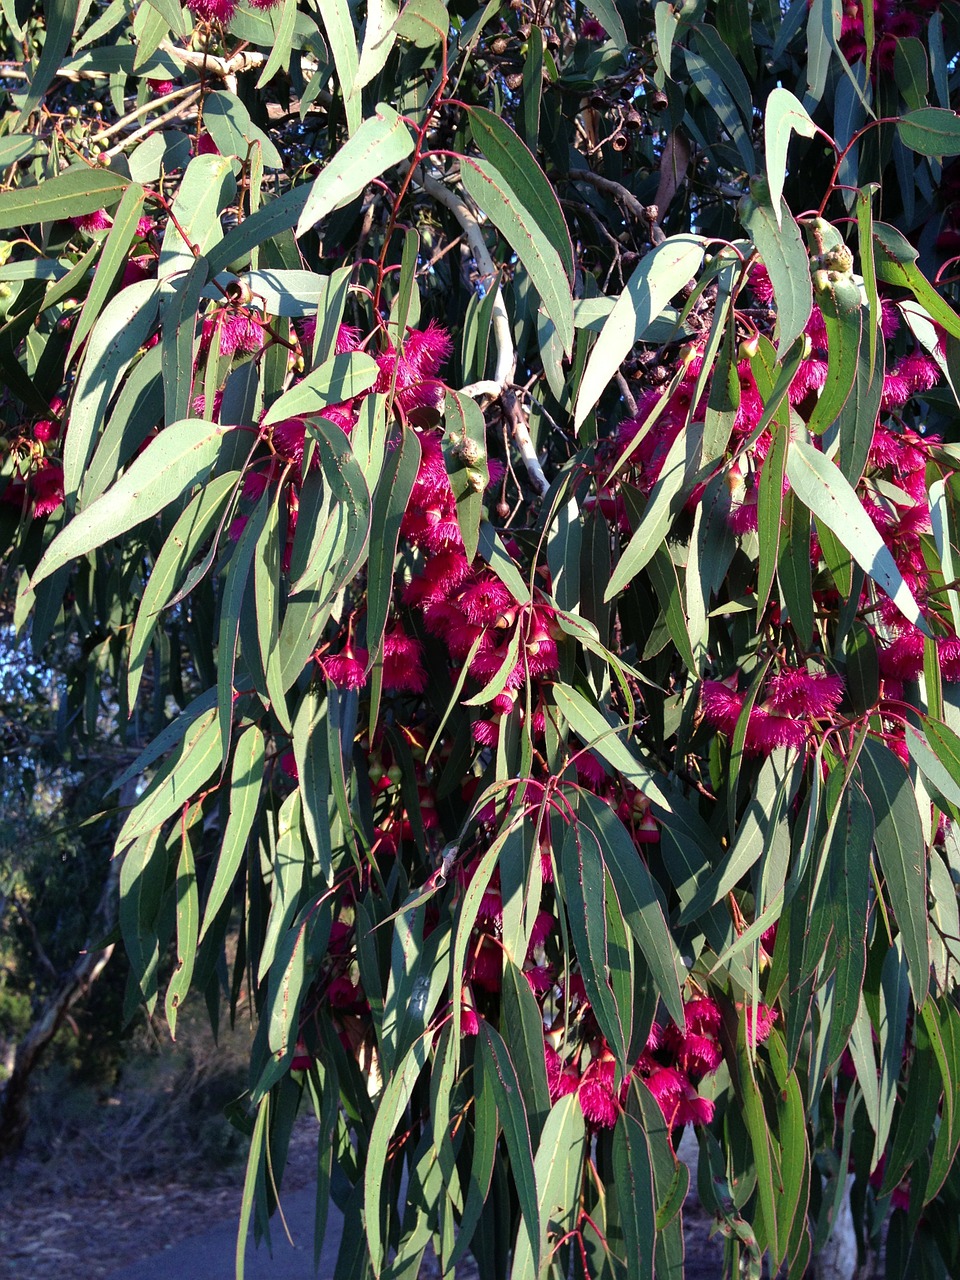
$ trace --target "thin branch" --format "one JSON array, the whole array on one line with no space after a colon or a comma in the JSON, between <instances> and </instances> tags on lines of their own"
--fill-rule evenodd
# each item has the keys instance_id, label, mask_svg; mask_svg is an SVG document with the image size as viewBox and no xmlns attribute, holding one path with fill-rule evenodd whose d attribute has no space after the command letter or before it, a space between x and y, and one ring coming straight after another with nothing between
<instances>
[{"instance_id":1,"label":"thin branch","mask_svg":"<svg viewBox=\"0 0 960 1280\"><path fill-rule=\"evenodd\" d=\"M626 187L620 183L600 175L588 169L571 170L569 180L573 182L584 182L607 194L614 196L629 212L645 226L650 240L656 246L666 238L658 222L659 212L656 206L644 206L636 196Z\"/></svg>"},{"instance_id":2,"label":"thin branch","mask_svg":"<svg viewBox=\"0 0 960 1280\"><path fill-rule=\"evenodd\" d=\"M111 158L120 153L131 144L152 133L164 124L183 115L187 111L198 103L200 96L200 89L195 89L190 96L183 99L175 104L169 111L145 124L123 139L107 151L100 154Z\"/></svg>"},{"instance_id":3,"label":"thin branch","mask_svg":"<svg viewBox=\"0 0 960 1280\"><path fill-rule=\"evenodd\" d=\"M511 426L513 439L521 455L529 478L541 498L548 492L550 486L541 466L529 432L527 419L516 394L512 389L507 388L502 391L501 400L505 415Z\"/></svg>"},{"instance_id":4,"label":"thin branch","mask_svg":"<svg viewBox=\"0 0 960 1280\"><path fill-rule=\"evenodd\" d=\"M497 271L487 247L476 215L460 196L421 169L418 173L418 180L427 194L450 211L461 226L483 280L497 281ZM495 294L492 317L492 324L497 347L497 362L493 380L486 380L463 387L461 393L476 398L485 394L498 396L512 379L516 368L516 355L509 321L499 284L494 282Z\"/></svg>"}]
</instances>

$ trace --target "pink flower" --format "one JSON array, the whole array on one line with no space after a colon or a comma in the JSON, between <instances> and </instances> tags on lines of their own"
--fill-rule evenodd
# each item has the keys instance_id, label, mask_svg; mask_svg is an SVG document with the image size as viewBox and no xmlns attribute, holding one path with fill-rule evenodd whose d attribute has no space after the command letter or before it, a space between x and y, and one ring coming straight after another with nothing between
<instances>
[{"instance_id":1,"label":"pink flower","mask_svg":"<svg viewBox=\"0 0 960 1280\"><path fill-rule=\"evenodd\" d=\"M37 422L34 426L33 430L34 438L39 442L43 444L48 444L56 441L59 437L61 430L60 424L52 420L45 419Z\"/></svg>"},{"instance_id":2,"label":"pink flower","mask_svg":"<svg viewBox=\"0 0 960 1280\"><path fill-rule=\"evenodd\" d=\"M801 748L805 745L807 737L807 725L801 720L773 714L764 706L754 706L750 713L744 747L745 751L750 754L765 754L778 747L790 747Z\"/></svg>"},{"instance_id":3,"label":"pink flower","mask_svg":"<svg viewBox=\"0 0 960 1280\"><path fill-rule=\"evenodd\" d=\"M579 34L582 39L599 43L605 42L608 38L608 34L600 22L593 18L584 18L580 25Z\"/></svg>"},{"instance_id":4,"label":"pink flower","mask_svg":"<svg viewBox=\"0 0 960 1280\"><path fill-rule=\"evenodd\" d=\"M544 1044L545 1063L551 1103L555 1103L560 1098L568 1095L577 1091L579 1083L579 1077L574 1066L570 1062L564 1063L557 1052L550 1045Z\"/></svg>"},{"instance_id":5,"label":"pink flower","mask_svg":"<svg viewBox=\"0 0 960 1280\"><path fill-rule=\"evenodd\" d=\"M152 79L148 78L147 83L152 93L157 96L163 96L172 92L175 87L174 81L167 79Z\"/></svg>"},{"instance_id":6,"label":"pink flower","mask_svg":"<svg viewBox=\"0 0 960 1280\"><path fill-rule=\"evenodd\" d=\"M62 467L49 463L33 474L30 481L34 516L41 517L51 514L61 506L64 500L64 476Z\"/></svg>"},{"instance_id":7,"label":"pink flower","mask_svg":"<svg viewBox=\"0 0 960 1280\"><path fill-rule=\"evenodd\" d=\"M744 1006L747 1034L750 1044L754 1046L767 1040L778 1017L776 1010L761 1003L756 1006L756 1029L754 1033L754 1008L752 1004Z\"/></svg>"},{"instance_id":8,"label":"pink flower","mask_svg":"<svg viewBox=\"0 0 960 1280\"><path fill-rule=\"evenodd\" d=\"M108 229L113 225L111 220L106 211L101 209L86 215L69 218L72 225L79 230L89 233L93 233Z\"/></svg>"},{"instance_id":9,"label":"pink flower","mask_svg":"<svg viewBox=\"0 0 960 1280\"><path fill-rule=\"evenodd\" d=\"M419 408L439 408L442 403L444 391L436 376L452 350L452 341L444 329L431 320L425 330L409 330L399 353L391 346L376 358L380 373L375 388L376 392L387 393L395 377L396 400L403 412L408 414Z\"/></svg>"},{"instance_id":10,"label":"pink flower","mask_svg":"<svg viewBox=\"0 0 960 1280\"><path fill-rule=\"evenodd\" d=\"M585 1119L597 1128L610 1128L615 1124L620 1110L620 1106L613 1086L614 1082L615 1062L611 1055L605 1053L599 1057L593 1059L581 1077L578 1093L578 1100Z\"/></svg>"},{"instance_id":11,"label":"pink flower","mask_svg":"<svg viewBox=\"0 0 960 1280\"><path fill-rule=\"evenodd\" d=\"M515 613L516 606L511 592L492 571L485 570L461 591L458 602L465 615L470 622L480 626L495 626L511 610Z\"/></svg>"},{"instance_id":12,"label":"pink flower","mask_svg":"<svg viewBox=\"0 0 960 1280\"><path fill-rule=\"evenodd\" d=\"M340 689L359 689L366 683L366 670L369 659L368 651L361 648L354 649L349 645L339 654L318 659L318 664L325 677Z\"/></svg>"},{"instance_id":13,"label":"pink flower","mask_svg":"<svg viewBox=\"0 0 960 1280\"><path fill-rule=\"evenodd\" d=\"M659 1067L649 1076L646 1083L657 1102L669 1128L682 1126L689 1122L707 1124L712 1119L714 1107L711 1101L700 1097L690 1081L676 1067Z\"/></svg>"},{"instance_id":14,"label":"pink flower","mask_svg":"<svg viewBox=\"0 0 960 1280\"><path fill-rule=\"evenodd\" d=\"M701 693L701 706L704 718L710 724L728 736L732 736L743 708L744 696L725 681L704 681Z\"/></svg>"},{"instance_id":15,"label":"pink flower","mask_svg":"<svg viewBox=\"0 0 960 1280\"><path fill-rule=\"evenodd\" d=\"M188 7L195 16L202 21L227 23L233 18L237 7L236 0L188 0Z\"/></svg>"},{"instance_id":16,"label":"pink flower","mask_svg":"<svg viewBox=\"0 0 960 1280\"><path fill-rule=\"evenodd\" d=\"M843 698L844 686L842 677L809 672L804 668L792 668L784 666L779 673L767 682L766 688L769 705L779 713L790 716L819 718L833 712Z\"/></svg>"},{"instance_id":17,"label":"pink flower","mask_svg":"<svg viewBox=\"0 0 960 1280\"><path fill-rule=\"evenodd\" d=\"M556 925L555 915L547 911L540 911L537 915L531 930L528 952L530 957L537 948L543 946L547 939L553 931Z\"/></svg>"},{"instance_id":18,"label":"pink flower","mask_svg":"<svg viewBox=\"0 0 960 1280\"><path fill-rule=\"evenodd\" d=\"M420 693L425 689L428 681L427 675L422 665L422 648L418 641L407 634L398 623L384 636L383 686L388 689Z\"/></svg>"},{"instance_id":19,"label":"pink flower","mask_svg":"<svg viewBox=\"0 0 960 1280\"><path fill-rule=\"evenodd\" d=\"M219 349L221 355L251 354L260 350L263 344L263 329L248 313L228 309L218 311L205 319L202 328L202 342L208 347L215 331L219 331Z\"/></svg>"}]
</instances>

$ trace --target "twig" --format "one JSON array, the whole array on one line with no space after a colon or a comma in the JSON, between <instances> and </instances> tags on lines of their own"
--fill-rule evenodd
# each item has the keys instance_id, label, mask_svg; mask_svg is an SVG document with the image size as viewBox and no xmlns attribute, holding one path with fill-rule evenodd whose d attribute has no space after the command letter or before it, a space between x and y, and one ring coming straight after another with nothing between
<instances>
[{"instance_id":1,"label":"twig","mask_svg":"<svg viewBox=\"0 0 960 1280\"><path fill-rule=\"evenodd\" d=\"M152 99L97 134L97 140L101 141L131 126L133 122L140 117L169 103L185 97L195 92L195 85L190 85L178 88L165 95Z\"/></svg>"},{"instance_id":2,"label":"twig","mask_svg":"<svg viewBox=\"0 0 960 1280\"><path fill-rule=\"evenodd\" d=\"M613 196L636 218L643 223L647 230L649 238L654 245L661 243L665 237L658 223L659 212L656 206L644 206L632 192L620 183L602 176L588 169L571 170L569 177L571 182L585 182L601 191Z\"/></svg>"},{"instance_id":3,"label":"twig","mask_svg":"<svg viewBox=\"0 0 960 1280\"><path fill-rule=\"evenodd\" d=\"M418 180L427 194L452 213L462 228L482 278L497 282L497 271L483 237L477 217L461 197L421 169ZM463 387L460 393L476 398L486 394L494 397L501 394L513 378L516 366L516 355L509 321L499 284L494 282L495 294L492 316L492 322L497 348L497 362L493 380L485 380Z\"/></svg>"},{"instance_id":4,"label":"twig","mask_svg":"<svg viewBox=\"0 0 960 1280\"><path fill-rule=\"evenodd\" d=\"M189 97L184 98L173 106L171 110L156 118L127 136L107 151L100 154L111 158L118 154L133 143L152 133L159 127L171 120L182 115L200 100L200 89L195 89Z\"/></svg>"},{"instance_id":5,"label":"twig","mask_svg":"<svg viewBox=\"0 0 960 1280\"><path fill-rule=\"evenodd\" d=\"M516 394L512 389L505 388L500 396L505 414L511 425L513 438L523 460L529 479L541 498L548 492L550 486L539 461L530 436L527 420Z\"/></svg>"},{"instance_id":6,"label":"twig","mask_svg":"<svg viewBox=\"0 0 960 1280\"><path fill-rule=\"evenodd\" d=\"M622 373L618 370L615 376L618 386L632 418L636 418L638 411L637 403Z\"/></svg>"}]
</instances>

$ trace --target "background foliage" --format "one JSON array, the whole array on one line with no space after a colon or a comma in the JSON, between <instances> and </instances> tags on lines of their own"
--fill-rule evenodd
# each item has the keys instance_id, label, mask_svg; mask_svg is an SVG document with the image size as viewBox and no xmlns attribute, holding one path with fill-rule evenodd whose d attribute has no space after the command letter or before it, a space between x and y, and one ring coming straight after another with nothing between
<instances>
[{"instance_id":1,"label":"background foliage","mask_svg":"<svg viewBox=\"0 0 960 1280\"><path fill-rule=\"evenodd\" d=\"M201 992L214 1021L249 996L259 1016L247 1091L233 1116L252 1138L241 1224L267 1232L298 1107L319 1117L318 1239L331 1195L347 1220L337 1277L414 1275L431 1240L446 1271L470 1248L484 1276L680 1276L686 1167L673 1154L684 1125L697 1126L700 1194L726 1238L729 1274L759 1275L763 1256L797 1277L826 1242L849 1181L860 1250L886 1236L889 1276L959 1274L960 1018L957 1002L960 751L956 442L960 331L955 299L958 10L949 0L656 5L342 0L3 3L6 107L0 140L0 334L5 442L0 510L12 623L58 672L61 744L82 752L104 728L144 748L113 783L140 787L120 831L120 931L132 966L126 1012L162 1001L172 1035L187 991Z\"/></svg>"}]
</instances>

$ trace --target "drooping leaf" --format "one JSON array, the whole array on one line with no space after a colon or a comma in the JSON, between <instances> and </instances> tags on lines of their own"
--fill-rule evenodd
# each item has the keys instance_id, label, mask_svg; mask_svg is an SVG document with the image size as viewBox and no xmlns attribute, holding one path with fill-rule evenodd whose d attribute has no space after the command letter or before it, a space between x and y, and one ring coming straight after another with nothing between
<instances>
[{"instance_id":1,"label":"drooping leaf","mask_svg":"<svg viewBox=\"0 0 960 1280\"><path fill-rule=\"evenodd\" d=\"M777 85L769 94L764 112L765 171L773 210L779 226L782 218L781 200L786 172L787 154L792 131L810 139L815 136L816 127L800 101L787 89Z\"/></svg>"},{"instance_id":2,"label":"drooping leaf","mask_svg":"<svg viewBox=\"0 0 960 1280\"><path fill-rule=\"evenodd\" d=\"M930 958L927 911L927 874L923 834L915 796L906 769L886 746L868 738L858 759L865 793L874 810L876 851L906 955L911 989L917 1006L921 1005L926 997L930 980Z\"/></svg>"},{"instance_id":3,"label":"drooping leaf","mask_svg":"<svg viewBox=\"0 0 960 1280\"><path fill-rule=\"evenodd\" d=\"M697 274L703 260L704 242L697 236L680 235L669 238L641 260L606 320L588 360L578 394L574 418L575 428L579 429L632 348L675 294Z\"/></svg>"},{"instance_id":4,"label":"drooping leaf","mask_svg":"<svg viewBox=\"0 0 960 1280\"><path fill-rule=\"evenodd\" d=\"M480 107L472 107L469 112L471 132L481 152L517 196L521 206L547 235L563 264L568 279L572 282L574 273L573 250L565 219L555 193L534 156L520 138L499 115Z\"/></svg>"},{"instance_id":5,"label":"drooping leaf","mask_svg":"<svg viewBox=\"0 0 960 1280\"><path fill-rule=\"evenodd\" d=\"M835 535L863 569L890 597L907 619L922 629L927 629L923 617L909 586L905 583L893 557L850 484L834 463L806 442L796 439L790 442L787 459L787 476L797 497Z\"/></svg>"},{"instance_id":6,"label":"drooping leaf","mask_svg":"<svg viewBox=\"0 0 960 1280\"><path fill-rule=\"evenodd\" d=\"M517 192L500 170L488 161L461 155L461 178L465 190L501 233L524 265L548 315L554 324L564 350L569 353L573 345L573 306L570 285L563 260L554 245L554 237L546 232L541 224L542 211L527 209L523 197L539 194L528 177L523 190ZM510 156L511 173L522 167ZM491 142L494 135L485 133L484 142ZM524 147L517 137L517 145Z\"/></svg>"},{"instance_id":7,"label":"drooping leaf","mask_svg":"<svg viewBox=\"0 0 960 1280\"><path fill-rule=\"evenodd\" d=\"M374 114L363 122L348 141L327 164L313 184L297 223L297 234L302 235L330 213L348 203L363 191L369 182L380 177L390 168L402 162L413 151L414 143L408 127L391 107L381 103Z\"/></svg>"},{"instance_id":8,"label":"drooping leaf","mask_svg":"<svg viewBox=\"0 0 960 1280\"><path fill-rule=\"evenodd\" d=\"M229 439L232 429L190 419L169 426L143 451L115 485L71 520L46 551L34 575L34 583L40 582L62 565L108 542L155 515L186 489L206 478L217 461L226 440L232 445Z\"/></svg>"}]
</instances>

